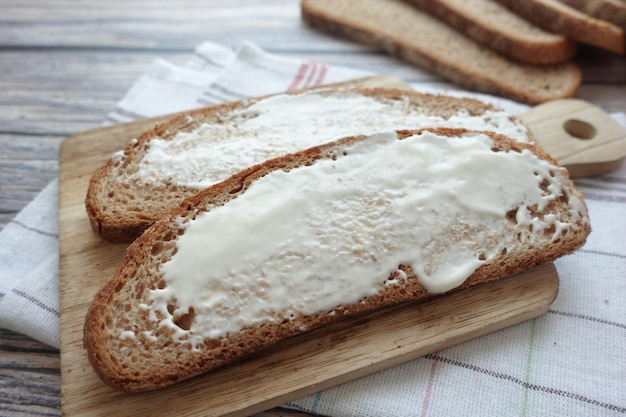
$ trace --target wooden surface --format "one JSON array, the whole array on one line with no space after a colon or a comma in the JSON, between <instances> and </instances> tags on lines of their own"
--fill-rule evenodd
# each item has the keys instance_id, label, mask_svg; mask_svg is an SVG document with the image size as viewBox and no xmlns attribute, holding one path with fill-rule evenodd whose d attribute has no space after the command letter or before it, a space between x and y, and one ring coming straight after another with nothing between
<instances>
[{"instance_id":1,"label":"wooden surface","mask_svg":"<svg viewBox=\"0 0 626 417\"><path fill-rule=\"evenodd\" d=\"M104 282L112 276L122 260L127 245L103 242L90 228L84 205L88 182L95 169L138 134L154 125L154 120L143 120L137 122L89 131L71 137L62 144L59 160L60 278L62 408L66 416L92 415L165 416L234 415L243 416L277 406L320 390L527 320L545 313L558 293L558 276L553 265L549 264L500 282L481 285L474 289L442 297L425 304L406 305L367 315L363 314L285 342L265 355L156 392L132 395L115 392L100 381L91 368L81 344L84 320L89 304Z\"/></svg>"},{"instance_id":2,"label":"wooden surface","mask_svg":"<svg viewBox=\"0 0 626 417\"><path fill-rule=\"evenodd\" d=\"M558 161L560 165L567 168L572 178L587 177L608 173L619 168L626 157L626 131L602 109L585 101L577 99L563 99L544 103L534 107L520 116L522 120L533 132L540 146Z\"/></svg>"},{"instance_id":3,"label":"wooden surface","mask_svg":"<svg viewBox=\"0 0 626 417\"><path fill-rule=\"evenodd\" d=\"M233 46L248 38L271 52L392 74L412 82L420 81L411 67L356 44L309 31L301 25L297 0L262 1L258 0L219 1L215 0L146 0L132 1L112 0L60 1L38 0L2 0L0 27L0 228L4 227L57 174L59 146L62 140L73 134L99 126L106 115L155 57L162 57L177 63L183 63L197 44L206 39ZM58 351L21 335L0 328L0 415L60 415L60 360ZM626 111L626 58L583 47L577 60L583 71L583 84L576 96L597 105L606 111ZM272 416L302 414L276 411Z\"/></svg>"}]
</instances>

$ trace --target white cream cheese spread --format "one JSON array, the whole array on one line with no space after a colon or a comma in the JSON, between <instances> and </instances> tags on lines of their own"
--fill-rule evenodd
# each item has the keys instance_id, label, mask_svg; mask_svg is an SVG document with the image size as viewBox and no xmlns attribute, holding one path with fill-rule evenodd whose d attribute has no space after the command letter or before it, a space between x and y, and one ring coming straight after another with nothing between
<instances>
[{"instance_id":1,"label":"white cream cheese spread","mask_svg":"<svg viewBox=\"0 0 626 417\"><path fill-rule=\"evenodd\" d=\"M279 95L263 99L248 106L230 111L217 123L204 123L191 132L180 132L170 139L152 139L137 173L138 177L149 182L165 181L193 188L202 189L225 179L244 168L260 163L271 158L305 149L346 136L357 134L369 134L384 131L430 127L458 127L474 130L494 131L524 142L529 142L528 130L518 121L513 120L506 112L494 110L475 116L462 109L448 118L426 114L426 109L419 108L407 99L388 100L378 99L346 90L339 96L315 92L291 95Z\"/></svg>"},{"instance_id":2,"label":"white cream cheese spread","mask_svg":"<svg viewBox=\"0 0 626 417\"><path fill-rule=\"evenodd\" d=\"M160 325L175 329L174 338L196 346L206 338L217 338L257 323L334 310L338 306L356 303L364 297L375 295L387 286L401 284L407 276L399 272L392 281L387 279L402 265L410 266L422 284L432 293L441 293L461 285L478 267L506 249L511 251L517 243L517 229L541 235L550 229L553 241L569 232L570 224L556 220L556 216L535 214L561 195L560 170L526 150L519 152L492 152L493 140L484 134L472 133L460 138L442 136L426 131L399 141L395 133L380 133L349 146L346 154L288 171L273 171L254 181L247 190L229 202L181 223L184 233L177 238L177 252L161 268L166 287L150 291L151 304L143 306ZM192 307L196 317L188 331L174 325L174 317L186 314ZM582 203L572 200L572 214L582 210ZM516 226L506 214L515 209ZM168 312L168 304L176 304L176 311Z\"/></svg>"}]
</instances>

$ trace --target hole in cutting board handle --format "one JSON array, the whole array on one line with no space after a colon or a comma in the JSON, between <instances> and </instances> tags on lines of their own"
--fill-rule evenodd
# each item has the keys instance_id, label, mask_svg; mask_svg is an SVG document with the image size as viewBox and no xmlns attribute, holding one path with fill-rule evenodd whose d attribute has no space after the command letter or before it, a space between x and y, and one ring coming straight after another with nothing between
<instances>
[{"instance_id":1,"label":"hole in cutting board handle","mask_svg":"<svg viewBox=\"0 0 626 417\"><path fill-rule=\"evenodd\" d=\"M566 132L573 137L577 139L588 140L593 138L597 134L596 130L594 126L586 122L576 119L570 119L564 122L563 128Z\"/></svg>"}]
</instances>

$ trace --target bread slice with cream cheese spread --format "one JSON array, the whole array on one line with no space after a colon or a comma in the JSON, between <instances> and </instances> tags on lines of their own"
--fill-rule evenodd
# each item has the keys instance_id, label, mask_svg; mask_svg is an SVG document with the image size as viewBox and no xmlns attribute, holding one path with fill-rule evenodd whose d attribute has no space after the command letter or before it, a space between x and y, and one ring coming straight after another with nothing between
<instances>
[{"instance_id":1,"label":"bread slice with cream cheese spread","mask_svg":"<svg viewBox=\"0 0 626 417\"><path fill-rule=\"evenodd\" d=\"M476 100L421 94L410 91L387 89L326 89L246 100L192 111L162 124L134 139L123 151L118 152L96 172L90 182L86 198L86 206L92 227L103 239L115 242L131 241L183 199L248 167L278 156L302 150L343 136L372 133L380 130L407 129L442 126L495 131L525 142L535 141L528 129L518 120L506 113Z\"/></svg>"},{"instance_id":2,"label":"bread slice with cream cheese spread","mask_svg":"<svg viewBox=\"0 0 626 417\"><path fill-rule=\"evenodd\" d=\"M365 312L396 303L421 300L451 291L508 276L574 251L583 245L590 229L586 204L562 167L540 149L494 133L444 128L380 133L367 136L352 136L252 166L182 202L131 244L120 268L96 295L86 317L83 340L91 364L104 382L122 391L141 391L163 387L243 358L277 342L358 312Z\"/></svg>"}]
</instances>

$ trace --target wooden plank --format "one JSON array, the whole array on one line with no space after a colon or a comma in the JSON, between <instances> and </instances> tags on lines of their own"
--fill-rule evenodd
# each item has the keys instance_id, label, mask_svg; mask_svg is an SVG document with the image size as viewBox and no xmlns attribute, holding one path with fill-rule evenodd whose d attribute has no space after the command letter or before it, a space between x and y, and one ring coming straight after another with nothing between
<instances>
[{"instance_id":1,"label":"wooden plank","mask_svg":"<svg viewBox=\"0 0 626 417\"><path fill-rule=\"evenodd\" d=\"M26 416L41 415L52 416L57 414L60 407L60 358L57 350L21 335L4 329L0 329L0 378L2 382L0 390L0 415L7 416Z\"/></svg>"},{"instance_id":2,"label":"wooden plank","mask_svg":"<svg viewBox=\"0 0 626 417\"><path fill-rule=\"evenodd\" d=\"M221 43L232 44L246 38L261 42L265 45L280 46L280 39L285 40L301 49L318 41L325 38L312 31L301 31L299 0L208 2L200 2L192 0L173 2L153 1L131 2L116 1L109 7L102 7L102 1L91 1L81 2L81 8L68 1L56 2L52 5L44 1L21 1L3 5L3 12L19 25L7 25L0 28L0 37L4 43L16 45L33 44L41 46L50 45L87 45L91 47L119 45L126 48L147 48L164 50L171 49L193 48L199 40L209 38ZM45 19L41 19L41 7L47 10ZM325 44L337 42L328 37ZM59 42L62 37L66 43Z\"/></svg>"},{"instance_id":3,"label":"wooden plank","mask_svg":"<svg viewBox=\"0 0 626 417\"><path fill-rule=\"evenodd\" d=\"M577 98L593 103L607 112L626 112L626 80L621 85L617 84L614 85L610 84L605 85L597 84L583 84L576 95ZM626 59L622 59L625 64L623 70L626 75Z\"/></svg>"},{"instance_id":4,"label":"wooden plank","mask_svg":"<svg viewBox=\"0 0 626 417\"><path fill-rule=\"evenodd\" d=\"M230 366L158 391L130 395L115 391L102 383L93 372L81 343L84 317L92 298L106 280L112 275L124 256L126 245L103 242L91 231L84 207L84 201L88 180L98 166L140 132L154 125L158 118L84 132L66 140L62 145L60 155L60 278L62 402L64 415L174 415L183 416L206 415L247 415L267 409L331 386L345 382L535 317L546 312L558 291L558 276L553 265L548 264L519 275L454 293L419 304L407 304L349 318L286 341L237 365Z\"/></svg>"},{"instance_id":5,"label":"wooden plank","mask_svg":"<svg viewBox=\"0 0 626 417\"><path fill-rule=\"evenodd\" d=\"M14 217L16 213L30 202L51 180L55 178L58 170L58 149L63 138L45 135L39 136L21 135L16 133L10 134L0 134L0 230Z\"/></svg>"}]
</instances>

